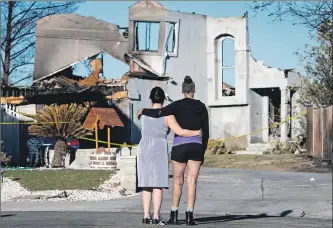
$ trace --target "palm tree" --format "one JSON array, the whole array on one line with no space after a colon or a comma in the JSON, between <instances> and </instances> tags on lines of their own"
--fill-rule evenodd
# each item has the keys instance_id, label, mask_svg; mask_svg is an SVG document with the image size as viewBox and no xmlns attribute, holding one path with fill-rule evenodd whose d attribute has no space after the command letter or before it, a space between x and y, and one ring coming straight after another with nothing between
<instances>
[{"instance_id":1,"label":"palm tree","mask_svg":"<svg viewBox=\"0 0 333 228\"><path fill-rule=\"evenodd\" d=\"M64 162L65 156L67 152L66 140L69 138L78 138L93 134L91 131L82 127L81 119L84 117L88 109L80 105L74 104L65 104L59 105L52 104L54 105L47 106L38 112L33 118L37 120L37 124L29 126L28 130L30 135L32 135L44 138L49 137L55 138L56 142L54 150L54 155L52 163L52 167L64 167Z\"/></svg>"}]
</instances>

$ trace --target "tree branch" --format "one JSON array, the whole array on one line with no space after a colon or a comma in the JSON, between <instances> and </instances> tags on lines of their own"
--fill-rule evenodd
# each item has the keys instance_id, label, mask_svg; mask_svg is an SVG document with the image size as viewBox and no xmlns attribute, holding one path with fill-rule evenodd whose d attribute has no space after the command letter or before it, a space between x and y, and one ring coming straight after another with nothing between
<instances>
[{"instance_id":1,"label":"tree branch","mask_svg":"<svg viewBox=\"0 0 333 228\"><path fill-rule=\"evenodd\" d=\"M11 83L10 82L10 86L12 86L20 82L24 81L28 79L31 79L32 76L30 75L28 76L27 76L23 78L18 80L18 81Z\"/></svg>"},{"instance_id":2,"label":"tree branch","mask_svg":"<svg viewBox=\"0 0 333 228\"><path fill-rule=\"evenodd\" d=\"M1 63L3 70L5 70L5 66L4 61L2 55L0 55L1 59L0 57L1 61Z\"/></svg>"},{"instance_id":3,"label":"tree branch","mask_svg":"<svg viewBox=\"0 0 333 228\"><path fill-rule=\"evenodd\" d=\"M17 1L8 1L1 4L1 21L10 26L3 27L3 23L0 28L6 36L0 38L4 41L1 45L1 49L3 52L1 56L1 63L8 61L7 65L3 64L3 67L5 67L6 75L17 72L17 69L26 65L31 65L33 59L34 53L32 49L35 45L35 29L39 20L44 17L51 15L62 13L70 13L75 11L82 2L72 1L59 2L49 1L35 1L31 2ZM5 49L5 44L7 45Z\"/></svg>"},{"instance_id":4,"label":"tree branch","mask_svg":"<svg viewBox=\"0 0 333 228\"><path fill-rule=\"evenodd\" d=\"M62 8L62 10L78 4L78 2L68 2L63 4L57 5L59 3L51 2L39 2L37 3L41 6L40 7L32 8L33 5L35 5L36 1L35 1L30 8L31 9L26 9L21 11L21 12L14 16L14 19L19 16L23 14L25 14L25 15L30 12L42 10L42 11L55 9L56 8ZM25 17L20 17L23 18ZM46 6L47 5L49 6Z\"/></svg>"},{"instance_id":5,"label":"tree branch","mask_svg":"<svg viewBox=\"0 0 333 228\"><path fill-rule=\"evenodd\" d=\"M254 1L252 7L251 7L254 12L260 12L267 11L269 17L274 17L273 21L277 20L281 21L291 17L294 21L294 24L298 24L303 25L315 31L320 25L324 21L331 19L332 5L327 1L307 2L298 1L300 2L292 1L294 2L286 1L276 1L262 2Z\"/></svg>"},{"instance_id":6,"label":"tree branch","mask_svg":"<svg viewBox=\"0 0 333 228\"><path fill-rule=\"evenodd\" d=\"M13 27L13 28L17 26L18 22L19 24L21 20L30 12L31 12L32 8L36 3L36 1L35 1L29 6L31 7L29 7L25 10L24 10L18 14L13 16L12 20L14 21L15 20L17 16L22 15L21 18L19 18L15 24L11 26Z\"/></svg>"},{"instance_id":7,"label":"tree branch","mask_svg":"<svg viewBox=\"0 0 333 228\"><path fill-rule=\"evenodd\" d=\"M10 59L12 60L23 54L25 52L30 48L34 46L35 44L35 42L33 42L29 44L28 45L15 53L11 54L11 55Z\"/></svg>"},{"instance_id":8,"label":"tree branch","mask_svg":"<svg viewBox=\"0 0 333 228\"><path fill-rule=\"evenodd\" d=\"M18 45L20 45L26 42L31 42L31 39L35 37L31 36L35 34L33 33L29 33L24 36L22 36L18 39L17 39L15 43L13 41L12 45L12 49L13 49Z\"/></svg>"},{"instance_id":9,"label":"tree branch","mask_svg":"<svg viewBox=\"0 0 333 228\"><path fill-rule=\"evenodd\" d=\"M16 70L16 69L20 67L29 65L33 65L35 63L29 62L22 62L21 64L15 65L12 67L9 73L10 74Z\"/></svg>"},{"instance_id":10,"label":"tree branch","mask_svg":"<svg viewBox=\"0 0 333 228\"><path fill-rule=\"evenodd\" d=\"M11 42L13 42L22 38L26 37L27 36L33 35L36 33L34 31L30 31L33 29L29 29L27 32L14 39L11 40Z\"/></svg>"}]
</instances>

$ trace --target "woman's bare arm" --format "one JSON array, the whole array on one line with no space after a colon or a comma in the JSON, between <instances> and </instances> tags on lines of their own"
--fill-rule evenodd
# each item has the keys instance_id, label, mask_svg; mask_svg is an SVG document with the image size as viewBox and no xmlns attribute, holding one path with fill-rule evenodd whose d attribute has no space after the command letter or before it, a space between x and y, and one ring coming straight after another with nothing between
<instances>
[{"instance_id":1,"label":"woman's bare arm","mask_svg":"<svg viewBox=\"0 0 333 228\"><path fill-rule=\"evenodd\" d=\"M201 130L190 130L182 129L177 122L174 116L172 115L165 117L166 121L166 123L169 128L176 134L180 136L188 137L197 136L201 135Z\"/></svg>"},{"instance_id":2,"label":"woman's bare arm","mask_svg":"<svg viewBox=\"0 0 333 228\"><path fill-rule=\"evenodd\" d=\"M203 148L205 152L206 150L208 145L209 135L209 118L207 109L205 106L202 122L202 136Z\"/></svg>"}]
</instances>

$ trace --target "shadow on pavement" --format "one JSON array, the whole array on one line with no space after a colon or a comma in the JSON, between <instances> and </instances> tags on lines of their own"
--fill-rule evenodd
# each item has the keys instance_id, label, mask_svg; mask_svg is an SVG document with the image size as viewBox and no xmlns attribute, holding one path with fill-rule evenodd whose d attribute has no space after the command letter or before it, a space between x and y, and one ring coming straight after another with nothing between
<instances>
[{"instance_id":1,"label":"shadow on pavement","mask_svg":"<svg viewBox=\"0 0 333 228\"><path fill-rule=\"evenodd\" d=\"M219 216L215 216L196 218L195 221L197 224L198 225L204 224L219 223L231 221L241 220L250 219L270 218L274 218L285 217L289 214L292 213L292 210L286 210L281 213L280 216L270 216L265 213L256 215L231 215ZM179 220L180 224L184 224L185 222L185 220Z\"/></svg>"},{"instance_id":2,"label":"shadow on pavement","mask_svg":"<svg viewBox=\"0 0 333 228\"><path fill-rule=\"evenodd\" d=\"M18 214L3 214L2 213L1 218L8 217L16 216Z\"/></svg>"}]
</instances>

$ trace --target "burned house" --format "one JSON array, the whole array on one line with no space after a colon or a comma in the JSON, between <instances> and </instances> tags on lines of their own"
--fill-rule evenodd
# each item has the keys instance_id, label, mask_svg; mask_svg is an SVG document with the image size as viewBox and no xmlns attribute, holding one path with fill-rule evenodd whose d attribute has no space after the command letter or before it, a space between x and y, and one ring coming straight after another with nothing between
<instances>
[{"instance_id":1,"label":"burned house","mask_svg":"<svg viewBox=\"0 0 333 228\"><path fill-rule=\"evenodd\" d=\"M291 89L299 86L301 81L300 75L292 70L283 70L265 66L263 62L257 61L250 55L250 45L247 12L242 17L214 18L204 15L171 11L166 10L160 3L142 1L131 6L129 10L129 52L154 70L156 76L162 80L143 80L135 77L129 80L128 89L136 90L141 97L140 101L133 100L134 110L149 106L148 94L151 88L157 84L164 88L170 102L182 98L181 89L181 84L185 75L190 75L196 83L197 87L196 98L204 102L209 110L210 120L210 132L211 138L220 139L243 135L266 128L274 122L283 121L290 117L296 104L296 97ZM252 143L268 142L270 131L265 129L264 131L239 139L238 144L245 147ZM280 139L285 142L291 136L292 122L287 122L280 125ZM147 33L141 34L140 25L148 26ZM230 85L227 79L233 76L234 85ZM138 121L134 119L134 124L139 125ZM147 39L140 43L143 38ZM146 44L143 48L142 43Z\"/></svg>"},{"instance_id":2,"label":"burned house","mask_svg":"<svg viewBox=\"0 0 333 228\"><path fill-rule=\"evenodd\" d=\"M182 98L181 84L185 75L191 75L197 86L195 97L205 103L209 111L211 138L222 139L246 134L256 130L267 128L271 123L286 120L291 114L296 103L292 89L300 86L300 75L292 70L283 70L269 67L251 57L247 12L242 17L214 18L200 14L169 11L157 1L139 1L129 8L128 28L121 28L114 24L73 14L48 16L39 21L36 32L36 48L33 89L38 92L24 98L29 104L79 102L92 106L115 106L122 113L126 123L126 132L122 132L122 136L130 143L137 143L140 139L140 123L135 116L136 111L150 106L149 93L154 86L161 86L167 93L168 103ZM103 52L127 64L129 69L120 80L106 79L103 74ZM252 143L267 143L270 131L264 131L242 138L237 144L245 147ZM88 58L91 70L90 76L84 78L73 74L73 65ZM292 122L281 123L280 132L281 141L285 141L291 136Z\"/></svg>"}]
</instances>

